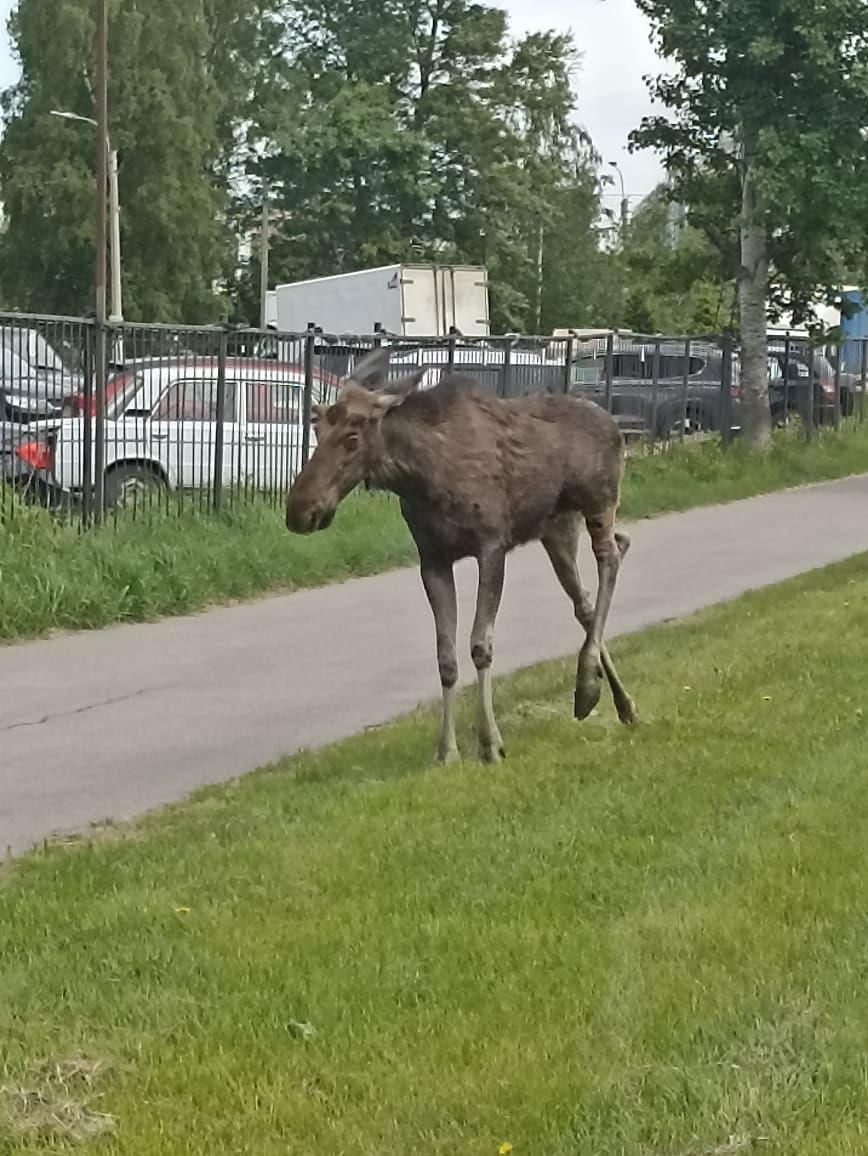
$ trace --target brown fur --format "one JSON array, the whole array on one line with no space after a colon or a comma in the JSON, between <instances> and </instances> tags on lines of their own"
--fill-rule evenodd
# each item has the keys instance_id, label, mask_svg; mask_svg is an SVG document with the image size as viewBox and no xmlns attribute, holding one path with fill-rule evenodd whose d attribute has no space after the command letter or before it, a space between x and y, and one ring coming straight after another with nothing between
<instances>
[{"instance_id":1,"label":"brown fur","mask_svg":"<svg viewBox=\"0 0 868 1156\"><path fill-rule=\"evenodd\" d=\"M612 686L619 715L625 723L635 720L635 708L619 681L601 639L619 565L630 541L613 530L624 461L624 441L613 419L595 404L566 396L535 395L507 400L496 398L471 379L452 376L428 391L415 392L421 373L386 386L387 351L377 351L360 362L334 406L317 411L317 449L298 477L287 498L287 526L298 533L326 528L342 498L362 481L396 493L419 552L422 575L437 627L441 679L445 696L456 683L453 563L466 556L479 560L480 588L471 652L480 675L480 694L489 696L488 706L480 699L480 742L483 758L494 759L503 751L490 706L491 639L502 587L505 554L531 540L541 540L588 636L579 659L575 709L578 718L587 715L599 699L600 663ZM597 605L592 608L579 580L575 557L583 520L588 525L601 579ZM439 753L442 759L456 754L447 719Z\"/></svg>"}]
</instances>

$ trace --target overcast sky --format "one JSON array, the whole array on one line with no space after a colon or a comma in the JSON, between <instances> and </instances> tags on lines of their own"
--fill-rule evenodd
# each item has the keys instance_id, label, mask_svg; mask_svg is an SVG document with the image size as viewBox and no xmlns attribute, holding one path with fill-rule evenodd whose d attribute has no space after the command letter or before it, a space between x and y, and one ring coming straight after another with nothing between
<instances>
[{"instance_id":1,"label":"overcast sky","mask_svg":"<svg viewBox=\"0 0 868 1156\"><path fill-rule=\"evenodd\" d=\"M604 160L619 162L632 203L649 192L663 175L658 161L652 153L627 154L626 147L627 136L651 107L642 75L660 71L660 63L651 46L646 23L631 0L500 0L510 13L515 34L553 29L572 32L583 59L577 82L579 120L589 132ZM0 88L6 88L17 80L17 69L11 58L5 25L14 0L0 0ZM620 194L616 187L609 200L615 208Z\"/></svg>"}]
</instances>

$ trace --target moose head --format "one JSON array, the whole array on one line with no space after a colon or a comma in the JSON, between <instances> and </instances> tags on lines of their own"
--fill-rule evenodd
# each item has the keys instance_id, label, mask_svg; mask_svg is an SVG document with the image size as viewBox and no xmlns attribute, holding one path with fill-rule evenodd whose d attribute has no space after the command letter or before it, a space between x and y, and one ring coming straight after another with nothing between
<instances>
[{"instance_id":1,"label":"moose head","mask_svg":"<svg viewBox=\"0 0 868 1156\"><path fill-rule=\"evenodd\" d=\"M314 405L312 415L316 431L316 449L290 488L286 503L286 526L294 533L309 533L327 528L333 520L339 503L368 476L382 448L381 424L388 411L399 405L418 387L425 373L424 368L387 384L386 377L390 357L388 349L378 348L362 358L342 385L337 401L331 405Z\"/></svg>"}]
</instances>

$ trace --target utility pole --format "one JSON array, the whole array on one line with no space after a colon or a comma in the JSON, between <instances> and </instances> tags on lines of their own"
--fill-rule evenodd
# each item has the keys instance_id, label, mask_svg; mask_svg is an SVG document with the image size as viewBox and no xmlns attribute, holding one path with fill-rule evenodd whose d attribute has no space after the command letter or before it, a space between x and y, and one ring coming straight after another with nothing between
<instances>
[{"instance_id":1,"label":"utility pole","mask_svg":"<svg viewBox=\"0 0 868 1156\"><path fill-rule=\"evenodd\" d=\"M108 159L109 250L111 283L110 312L110 321L119 323L123 320L120 240L120 217L118 179L118 157L117 150L112 148L111 141L107 135L106 144ZM98 129L98 123L96 119L68 111L52 109L50 115L66 120L88 124Z\"/></svg>"},{"instance_id":2,"label":"utility pole","mask_svg":"<svg viewBox=\"0 0 868 1156\"><path fill-rule=\"evenodd\" d=\"M268 314L267 306L269 273L269 205L267 187L263 182L262 199L262 209L260 243L260 327L263 331L267 328Z\"/></svg>"}]
</instances>

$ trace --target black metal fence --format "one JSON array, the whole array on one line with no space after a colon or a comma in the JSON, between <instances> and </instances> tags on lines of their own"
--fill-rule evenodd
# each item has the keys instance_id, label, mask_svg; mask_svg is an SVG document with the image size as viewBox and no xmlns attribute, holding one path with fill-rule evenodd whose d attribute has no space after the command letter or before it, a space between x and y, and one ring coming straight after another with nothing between
<instances>
[{"instance_id":1,"label":"black metal fence","mask_svg":"<svg viewBox=\"0 0 868 1156\"><path fill-rule=\"evenodd\" d=\"M567 393L588 398L610 411L628 438L655 447L712 434L727 444L740 435L742 409L739 349L728 336L669 336L579 331L551 338L522 337L398 339L380 333L369 337L327 335L313 327L301 335L214 327L183 328L157 325L98 326L88 319L0 314L0 479L4 488L94 524L123 510L150 507L215 509L258 493L279 502L315 445L312 405L331 400L358 357L380 342L390 345L393 376L426 366L423 388L435 384L444 372L466 373L503 398L535 392ZM818 427L863 420L868 350L866 339L830 345L785 333L770 335L768 396L776 425L798 418L808 440ZM106 375L97 381L98 352L105 352Z\"/></svg>"}]
</instances>

